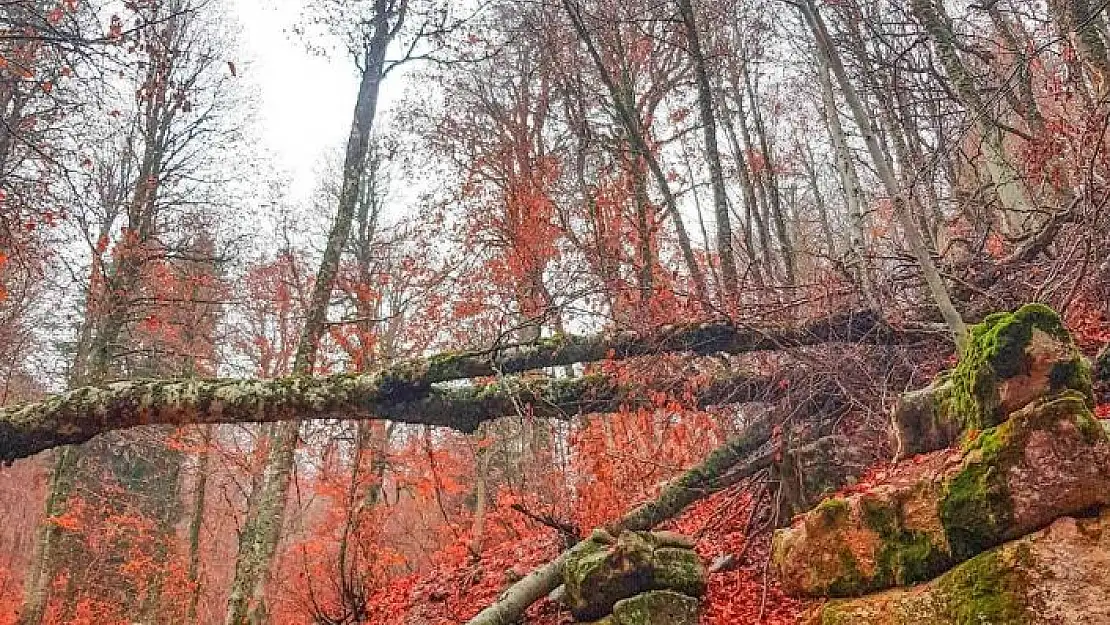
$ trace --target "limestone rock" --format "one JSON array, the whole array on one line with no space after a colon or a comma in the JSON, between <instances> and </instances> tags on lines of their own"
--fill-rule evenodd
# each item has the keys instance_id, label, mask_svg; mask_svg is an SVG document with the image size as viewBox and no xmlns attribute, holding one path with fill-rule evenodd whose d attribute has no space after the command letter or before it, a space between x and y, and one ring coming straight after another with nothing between
<instances>
[{"instance_id":1,"label":"limestone rock","mask_svg":"<svg viewBox=\"0 0 1110 625\"><path fill-rule=\"evenodd\" d=\"M795 470L800 477L801 494L805 500L816 503L856 479L879 459L873 452L852 441L848 436L830 434L789 452L795 466Z\"/></svg>"},{"instance_id":2,"label":"limestone rock","mask_svg":"<svg viewBox=\"0 0 1110 625\"><path fill-rule=\"evenodd\" d=\"M613 610L613 625L698 625L699 601L686 595L668 590L655 590L616 603Z\"/></svg>"},{"instance_id":3,"label":"limestone rock","mask_svg":"<svg viewBox=\"0 0 1110 625\"><path fill-rule=\"evenodd\" d=\"M953 418L946 412L947 400L953 389L953 383L948 377L941 377L929 386L902 394L899 398L892 415L892 423L895 437L896 461L919 454L943 449L958 440L963 430L963 424L957 419Z\"/></svg>"},{"instance_id":4,"label":"limestone rock","mask_svg":"<svg viewBox=\"0 0 1110 625\"><path fill-rule=\"evenodd\" d=\"M1052 309L1040 304L1028 304L1013 312L990 315L981 323L971 327L969 340L955 369L942 374L928 388L908 393L901 398L892 415L899 458L941 449L957 441L963 432L993 427L1004 421L1009 414L1043 398L1069 390L1077 391L1093 403L1091 369L1090 364L1077 349L1059 317Z\"/></svg>"},{"instance_id":5,"label":"limestone rock","mask_svg":"<svg viewBox=\"0 0 1110 625\"><path fill-rule=\"evenodd\" d=\"M706 571L696 552L682 545L693 545L689 538L671 532L624 532L614 539L610 535L594 533L585 547L569 559L564 570L565 602L577 619L583 621L601 618L610 613L617 602L647 591L669 590L694 597L704 594L706 587Z\"/></svg>"},{"instance_id":6,"label":"limestone rock","mask_svg":"<svg viewBox=\"0 0 1110 625\"><path fill-rule=\"evenodd\" d=\"M638 533L626 532L621 534L612 546L591 539L586 547L566 562L564 573L567 605L578 620L587 621L601 618L610 612L614 604L620 600L637 594L649 586L652 567L652 546Z\"/></svg>"},{"instance_id":7,"label":"limestone rock","mask_svg":"<svg viewBox=\"0 0 1110 625\"><path fill-rule=\"evenodd\" d=\"M1110 503L1110 440L1088 411L1084 395L1069 393L1023 408L1002 424L982 432L962 450L951 450L924 457L894 480L852 496L828 499L789 528L775 533L772 564L786 591L800 595L845 597L920 582L1003 542L1046 526L1054 519Z\"/></svg>"},{"instance_id":8,"label":"limestone rock","mask_svg":"<svg viewBox=\"0 0 1110 625\"><path fill-rule=\"evenodd\" d=\"M930 582L913 588L892 590L856 599L832 601L813 609L802 621L803 625L961 625L969 624L1000 625L1099 625L1110 623L1110 509L1104 509L1099 518L1061 518L1045 529L979 555Z\"/></svg>"},{"instance_id":9,"label":"limestone rock","mask_svg":"<svg viewBox=\"0 0 1110 625\"><path fill-rule=\"evenodd\" d=\"M690 549L670 547L661 547L654 551L650 586L655 589L664 589L676 591L692 597L699 597L705 594L706 588L706 571L698 555Z\"/></svg>"}]
</instances>

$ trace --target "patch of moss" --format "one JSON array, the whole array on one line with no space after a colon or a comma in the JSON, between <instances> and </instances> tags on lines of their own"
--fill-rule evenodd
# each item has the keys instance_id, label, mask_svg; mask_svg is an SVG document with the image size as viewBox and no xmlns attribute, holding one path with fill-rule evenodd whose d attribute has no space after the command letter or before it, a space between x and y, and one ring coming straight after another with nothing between
<instances>
[{"instance_id":1,"label":"patch of moss","mask_svg":"<svg viewBox=\"0 0 1110 625\"><path fill-rule=\"evenodd\" d=\"M858 596L871 590L871 584L865 578L853 553L847 545L842 545L838 551L839 569L840 574L826 587L825 592L828 596L839 597Z\"/></svg>"},{"instance_id":2,"label":"patch of moss","mask_svg":"<svg viewBox=\"0 0 1110 625\"><path fill-rule=\"evenodd\" d=\"M1042 304L1026 304L1013 313L995 313L969 329L969 339L961 354L960 361L951 373L953 392L945 400L948 404L946 411L960 419L965 429L979 430L996 425L1007 416L1001 413L998 386L998 381L1020 374L1024 365L1024 351L1035 329L1041 330L1050 336L1069 345L1074 344L1057 312ZM1077 357L1075 361L1052 372L1053 391L1068 387L1090 393L1090 372L1082 358Z\"/></svg>"},{"instance_id":3,"label":"patch of moss","mask_svg":"<svg viewBox=\"0 0 1110 625\"><path fill-rule=\"evenodd\" d=\"M1072 389L1082 392L1090 399L1092 394L1092 373L1090 364L1084 358L1079 357L1069 362L1055 364L1049 374L1049 378L1052 391Z\"/></svg>"},{"instance_id":4,"label":"patch of moss","mask_svg":"<svg viewBox=\"0 0 1110 625\"><path fill-rule=\"evenodd\" d=\"M848 503L844 498L831 497L823 500L814 510L817 518L820 519L824 527L829 528L835 527L847 520L849 511Z\"/></svg>"},{"instance_id":5,"label":"patch of moss","mask_svg":"<svg viewBox=\"0 0 1110 625\"><path fill-rule=\"evenodd\" d=\"M1007 428L999 427L983 431L972 443L972 455L962 470L947 483L940 504L940 514L952 555L958 559L966 559L996 545L1013 519L1012 505L1005 476L1007 464L1004 460L1002 451L1006 448Z\"/></svg>"},{"instance_id":6,"label":"patch of moss","mask_svg":"<svg viewBox=\"0 0 1110 625\"><path fill-rule=\"evenodd\" d=\"M1101 441L1108 440L1107 431L1103 424L1090 413L1084 413L1076 416L1076 425L1080 432L1084 442L1089 445L1094 445Z\"/></svg>"},{"instance_id":7,"label":"patch of moss","mask_svg":"<svg viewBox=\"0 0 1110 625\"><path fill-rule=\"evenodd\" d=\"M1020 625L1028 621L1024 601L1024 580L1020 570L1008 563L999 550L981 554L953 569L940 579L938 587L946 601L947 612L955 625L981 625L987 623L995 624Z\"/></svg>"},{"instance_id":8,"label":"patch of moss","mask_svg":"<svg viewBox=\"0 0 1110 625\"><path fill-rule=\"evenodd\" d=\"M430 356L426 361L426 376L433 381L444 381L463 377L467 374L462 369L462 365L471 354L457 351L449 351Z\"/></svg>"},{"instance_id":9,"label":"patch of moss","mask_svg":"<svg viewBox=\"0 0 1110 625\"><path fill-rule=\"evenodd\" d=\"M865 499L860 503L865 524L881 536L882 544L877 557L874 579L869 585L875 588L883 588L895 585L909 585L930 579L941 573L952 563L951 558L945 550L934 544L932 539L924 532L906 529L897 508L890 503L873 499Z\"/></svg>"}]
</instances>

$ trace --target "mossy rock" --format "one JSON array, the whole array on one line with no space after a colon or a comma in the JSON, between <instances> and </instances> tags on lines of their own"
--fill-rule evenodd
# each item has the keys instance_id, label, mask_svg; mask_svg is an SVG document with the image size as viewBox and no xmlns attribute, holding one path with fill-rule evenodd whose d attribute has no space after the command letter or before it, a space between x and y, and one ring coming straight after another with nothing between
<instances>
[{"instance_id":1,"label":"mossy rock","mask_svg":"<svg viewBox=\"0 0 1110 625\"><path fill-rule=\"evenodd\" d=\"M700 601L681 593L665 590L656 590L647 592L618 602L613 609L613 625L698 625Z\"/></svg>"},{"instance_id":2,"label":"mossy rock","mask_svg":"<svg viewBox=\"0 0 1110 625\"><path fill-rule=\"evenodd\" d=\"M819 502L855 480L879 459L873 450L853 443L849 437L841 435L828 435L789 451L781 464L779 478L793 487L784 488L780 495L779 518L786 523L794 516L805 511L815 502Z\"/></svg>"},{"instance_id":3,"label":"mossy rock","mask_svg":"<svg viewBox=\"0 0 1110 625\"><path fill-rule=\"evenodd\" d=\"M1001 425L983 431L966 445L965 460L960 471L947 480L940 506L940 513L953 554L960 559L968 558L1000 543L1041 527L1058 517L1110 502L1110 440L1087 408L1086 397L1077 392L1068 392L1060 396L1022 409Z\"/></svg>"},{"instance_id":4,"label":"mossy rock","mask_svg":"<svg viewBox=\"0 0 1110 625\"><path fill-rule=\"evenodd\" d=\"M803 625L1093 625L1110 622L1110 511L1104 510L1099 517L1077 519L1069 517L1058 519L1049 527L976 556L928 583L908 589L896 589L855 599L831 601L812 609L801 620Z\"/></svg>"},{"instance_id":5,"label":"mossy rock","mask_svg":"<svg viewBox=\"0 0 1110 625\"><path fill-rule=\"evenodd\" d=\"M583 621L598 619L610 613L614 604L621 599L633 596L649 586L651 577L653 547L640 535L633 532L624 532L618 537L615 544L610 545L591 537L587 545L569 557L564 569L565 598L568 606L578 620Z\"/></svg>"},{"instance_id":6,"label":"mossy rock","mask_svg":"<svg viewBox=\"0 0 1110 625\"><path fill-rule=\"evenodd\" d=\"M706 571L696 553L685 546L694 544L690 538L671 532L622 532L616 539L606 532L595 530L584 545L571 554L564 568L565 601L576 618L583 621L601 618L609 613L618 601L652 590L670 590L694 597L704 594L706 587Z\"/></svg>"},{"instance_id":7,"label":"mossy rock","mask_svg":"<svg viewBox=\"0 0 1110 625\"><path fill-rule=\"evenodd\" d=\"M1041 398L1066 390L1076 390L1092 402L1090 365L1078 350L1058 314L1044 304L1028 304L1011 313L995 313L969 329L969 339L956 366L951 372L952 391L945 399L946 411L961 422L965 430L979 430L998 425L1011 413Z\"/></svg>"},{"instance_id":8,"label":"mossy rock","mask_svg":"<svg viewBox=\"0 0 1110 625\"><path fill-rule=\"evenodd\" d=\"M1092 417L1081 394L1072 392L1023 408L1002 424L979 433L964 449L933 453L914 465L905 465L894 481L875 486L869 492L829 499L803 516L791 528L775 532L772 565L786 591L797 595L847 597L928 580L953 566L1003 542L1045 526L1057 518L1110 503L1110 443L1105 432Z\"/></svg>"},{"instance_id":9,"label":"mossy rock","mask_svg":"<svg viewBox=\"0 0 1110 625\"><path fill-rule=\"evenodd\" d=\"M812 596L854 596L899 585L908 585L929 579L955 563L948 553L945 535L935 512L939 492L936 486L925 485L920 487L887 488L848 497L828 498L792 527L775 533L772 546L772 566L785 589L792 594Z\"/></svg>"},{"instance_id":10,"label":"mossy rock","mask_svg":"<svg viewBox=\"0 0 1110 625\"><path fill-rule=\"evenodd\" d=\"M1093 405L1091 364L1081 355L1056 312L1041 304L1028 304L1013 312L993 314L969 329L969 339L955 368L940 375L929 387L907 393L901 398L892 415L899 458L941 449L959 440L962 435L998 425L1011 413L1029 404L1068 390L1079 392Z\"/></svg>"},{"instance_id":11,"label":"mossy rock","mask_svg":"<svg viewBox=\"0 0 1110 625\"><path fill-rule=\"evenodd\" d=\"M948 375L943 375L925 388L904 393L900 396L892 414L892 423L895 440L895 461L912 456L942 449L958 441L964 430L964 424L948 412L949 400L953 390L953 384Z\"/></svg>"},{"instance_id":12,"label":"mossy rock","mask_svg":"<svg viewBox=\"0 0 1110 625\"><path fill-rule=\"evenodd\" d=\"M671 547L662 547L655 550L653 554L653 562L651 588L671 590L693 597L699 597L705 594L706 588L706 571L698 555L690 549Z\"/></svg>"}]
</instances>

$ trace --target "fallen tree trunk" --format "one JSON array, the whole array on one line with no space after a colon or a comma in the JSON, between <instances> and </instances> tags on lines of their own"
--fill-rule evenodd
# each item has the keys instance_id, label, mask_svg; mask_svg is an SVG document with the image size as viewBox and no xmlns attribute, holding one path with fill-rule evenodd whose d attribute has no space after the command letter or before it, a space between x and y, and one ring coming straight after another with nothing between
<instances>
[{"instance_id":1,"label":"fallen tree trunk","mask_svg":"<svg viewBox=\"0 0 1110 625\"><path fill-rule=\"evenodd\" d=\"M620 332L590 336L564 335L542 340L536 343L481 351L442 355L397 366L399 383L411 377L411 388L452 380L515 373L549 367L666 353L685 352L701 355L720 353L737 354L839 342L879 344L898 344L942 337L945 330L919 324L895 329L872 311L862 310L835 314L789 327L755 327L724 320L670 325L646 332Z\"/></svg>"},{"instance_id":2,"label":"fallen tree trunk","mask_svg":"<svg viewBox=\"0 0 1110 625\"><path fill-rule=\"evenodd\" d=\"M323 377L297 377L268 380L138 380L117 382L98 387L86 387L50 397L42 402L0 410L0 461L10 462L56 446L81 443L105 432L138 426L291 421L305 419L389 419L397 422L448 427L472 433L482 422L527 411L540 418L564 418L583 413L615 412L622 407L651 405L653 393L685 389L685 380L672 378L633 384L602 375L589 375L573 378L507 379L489 384L428 389L423 395L409 396L395 392L394 381L388 374L342 375ZM693 403L699 407L773 399L783 392L770 378L752 378L736 375L710 380L693 391Z\"/></svg>"},{"instance_id":3,"label":"fallen tree trunk","mask_svg":"<svg viewBox=\"0 0 1110 625\"><path fill-rule=\"evenodd\" d=\"M786 328L757 328L721 321L666 326L650 332L625 332L595 336L560 336L535 343L475 352L448 353L400 364L372 374L302 377L271 380L132 380L76 389L33 404L0 409L0 461L9 462L56 446L80 443L104 432L150 424L184 424L270 422L317 418L361 419L380 418L473 431L482 421L516 413L522 403L537 416L561 417L582 412L610 412L636 394L602 375L558 380L519 380L509 377L495 384L441 387L436 384L580 363L682 351L699 355L763 351L834 342L889 344L919 341L938 335L927 328L894 329L870 311L837 314ZM703 388L697 402L701 405L735 403L764 397L769 391L765 380L728 379Z\"/></svg>"},{"instance_id":4,"label":"fallen tree trunk","mask_svg":"<svg viewBox=\"0 0 1110 625\"><path fill-rule=\"evenodd\" d=\"M733 483L741 476L750 475L771 465L772 453L759 453L771 439L773 426L769 418L752 423L743 433L712 452L700 463L669 483L655 499L636 508L605 528L615 535L625 530L640 531L649 529L678 514L690 504ZM517 622L529 607L562 584L563 567L570 556L587 545L584 541L562 553L556 559L532 572L508 588L497 601L468 621L466 625L510 625Z\"/></svg>"}]
</instances>

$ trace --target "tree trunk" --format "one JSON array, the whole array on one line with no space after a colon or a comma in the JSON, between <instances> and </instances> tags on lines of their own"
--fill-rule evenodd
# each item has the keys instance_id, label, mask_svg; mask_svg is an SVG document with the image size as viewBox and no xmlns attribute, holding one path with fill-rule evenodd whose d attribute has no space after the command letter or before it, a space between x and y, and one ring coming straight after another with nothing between
<instances>
[{"instance_id":1,"label":"tree trunk","mask_svg":"<svg viewBox=\"0 0 1110 625\"><path fill-rule=\"evenodd\" d=\"M717 140L716 118L713 108L713 97L706 60L701 47L700 36L697 28L695 11L692 0L677 0L684 24L690 55L693 62L698 92L698 104L702 124L711 185L713 193L716 243L724 289L729 301L733 303L738 291L738 280L724 177Z\"/></svg>"},{"instance_id":2,"label":"tree trunk","mask_svg":"<svg viewBox=\"0 0 1110 625\"><path fill-rule=\"evenodd\" d=\"M187 579L190 585L190 592L186 618L186 623L193 624L198 623L198 605L202 590L200 580L200 536L204 519L210 451L209 447L213 441L213 426L206 426L204 430L202 449L198 457L193 497L193 507L188 528L188 560Z\"/></svg>"},{"instance_id":3,"label":"tree trunk","mask_svg":"<svg viewBox=\"0 0 1110 625\"><path fill-rule=\"evenodd\" d=\"M90 283L85 296L97 304L87 304L69 382L71 386L96 383L107 377L114 359L113 352L133 307L131 298L139 287L146 249L154 235L154 214L157 209L158 188L167 148L167 131L173 119L173 110L158 104L158 98L152 98L140 112L142 159L128 198L125 189L116 200L127 206L127 229L136 235L132 242L120 242L120 250L106 270L102 269L99 253L94 253L93 272L99 271L104 283L96 293ZM58 563L61 528L50 520L64 513L76 478L82 455L81 450L68 447L58 451L46 501L44 519L37 532L34 554L24 587L24 600L18 621L19 625L40 625L50 600L50 590ZM152 66L148 71L147 82L154 84L160 70ZM104 224L103 233L107 234L113 224Z\"/></svg>"},{"instance_id":4,"label":"tree trunk","mask_svg":"<svg viewBox=\"0 0 1110 625\"><path fill-rule=\"evenodd\" d=\"M272 422L317 418L368 419L377 418L473 431L483 421L518 412L514 402L533 403L534 416L562 418L575 412L607 412L617 402L634 397L639 390L598 373L570 379L507 378L490 384L434 386L438 382L504 375L548 367L665 353L685 352L700 355L749 353L828 343L902 344L935 338L934 329L906 324L896 330L868 311L834 315L793 327L752 328L719 321L671 326L647 333L627 332L598 337L563 337L531 347L508 348L503 352L455 353L399 364L372 374L342 374L326 377L304 376L270 380L188 379L175 381L137 380L115 382L101 387L82 387L33 404L0 408L0 461L13 461L53 447L85 441L104 432L143 425ZM736 403L766 392L767 380L730 376L712 381L699 392L704 402Z\"/></svg>"},{"instance_id":5,"label":"tree trunk","mask_svg":"<svg viewBox=\"0 0 1110 625\"><path fill-rule=\"evenodd\" d=\"M946 73L951 81L956 93L972 114L982 137L986 159L985 164L1000 201L1004 227L1010 235L1019 235L1027 229L1026 221L1034 215L1035 205L1026 192L1022 178L1007 156L1003 142L1004 138L1003 131L996 121L994 114L982 99L973 77L964 64L957 51L954 32L938 12L932 0L911 0L911 7L914 14L921 22L934 44Z\"/></svg>"},{"instance_id":6,"label":"tree trunk","mask_svg":"<svg viewBox=\"0 0 1110 625\"><path fill-rule=\"evenodd\" d=\"M312 372L319 340L324 331L327 310L343 251L346 246L358 204L363 173L365 169L387 49L393 35L388 6L385 0L375 2L374 31L365 51L364 66L346 150L337 211L317 275L293 366L294 375L308 375ZM245 625L263 618L265 589L281 533L288 490L291 478L299 432L299 421L284 421L275 428L258 497L252 498L254 505L248 512L240 538L235 572L224 621L225 625Z\"/></svg>"},{"instance_id":7,"label":"tree trunk","mask_svg":"<svg viewBox=\"0 0 1110 625\"><path fill-rule=\"evenodd\" d=\"M633 147L646 162L663 197L665 207L674 224L678 243L693 284L695 297L707 313L713 310L708 294L704 275L697 261L674 195L658 160L648 145L635 111L635 107L621 96L621 92L607 68L573 0L563 0L563 5L580 40L586 48L612 100L619 121L624 128Z\"/></svg>"},{"instance_id":8,"label":"tree trunk","mask_svg":"<svg viewBox=\"0 0 1110 625\"><path fill-rule=\"evenodd\" d=\"M829 67L824 55L818 54L817 76L821 88L824 117L831 142L848 213L848 249L852 260L850 266L870 307L877 309L876 298L865 246L865 237L866 227L863 208L866 200L863 189L854 165L847 141L829 74Z\"/></svg>"},{"instance_id":9,"label":"tree trunk","mask_svg":"<svg viewBox=\"0 0 1110 625\"><path fill-rule=\"evenodd\" d=\"M937 306L949 328L957 345L962 348L967 336L967 328L953 303L942 278L914 222L908 200L902 191L889 162L883 154L872 126L861 101L850 80L813 0L802 0L799 6L807 23L814 34L819 52L835 76L864 139L871 157L886 191L892 200L895 215L904 231L911 251L917 260Z\"/></svg>"},{"instance_id":10,"label":"tree trunk","mask_svg":"<svg viewBox=\"0 0 1110 625\"><path fill-rule=\"evenodd\" d=\"M764 161L763 178L769 205L769 213L775 222L775 232L782 255L787 285L795 285L797 281L796 259L788 228L778 182L778 178L774 168L774 157L759 107L758 97L751 80L747 65L745 65L743 72L746 91L749 99L754 126L759 142L759 149Z\"/></svg>"},{"instance_id":11,"label":"tree trunk","mask_svg":"<svg viewBox=\"0 0 1110 625\"><path fill-rule=\"evenodd\" d=\"M742 181L746 181L745 195L750 217L754 224L758 235L760 250L766 270L772 280L777 273L773 259L769 223L763 216L766 203L763 192L764 187L761 183L762 173L756 171L750 160L744 157L744 154L755 154L755 149L747 122L748 116L738 71L734 70L732 81L732 97L737 109L742 144L735 144L735 132L732 137L734 144L733 148L738 156L738 162L745 164L745 170L741 173Z\"/></svg>"}]
</instances>

